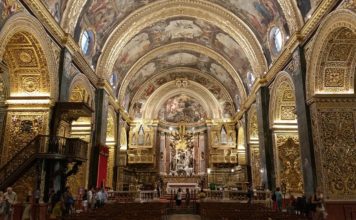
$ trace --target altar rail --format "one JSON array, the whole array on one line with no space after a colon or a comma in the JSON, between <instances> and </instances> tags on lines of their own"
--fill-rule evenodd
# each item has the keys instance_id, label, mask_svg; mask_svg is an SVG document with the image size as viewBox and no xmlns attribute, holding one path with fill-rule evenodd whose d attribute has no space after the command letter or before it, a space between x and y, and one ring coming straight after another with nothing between
<instances>
[{"instance_id":1,"label":"altar rail","mask_svg":"<svg viewBox=\"0 0 356 220\"><path fill-rule=\"evenodd\" d=\"M157 199L158 199L158 194L156 190L149 190L147 191L118 191L108 192L108 197L109 201L120 202L131 202L139 200L139 201L144 202L151 201Z\"/></svg>"},{"instance_id":2,"label":"altar rail","mask_svg":"<svg viewBox=\"0 0 356 220\"><path fill-rule=\"evenodd\" d=\"M219 190L208 190L206 191L205 191L207 200L208 199L215 200L223 200L221 199L228 200L232 200L241 201L248 200L247 193L246 191L234 190L223 190L225 191ZM254 191L253 201L266 201L270 199L271 197L271 192L269 191Z\"/></svg>"}]
</instances>

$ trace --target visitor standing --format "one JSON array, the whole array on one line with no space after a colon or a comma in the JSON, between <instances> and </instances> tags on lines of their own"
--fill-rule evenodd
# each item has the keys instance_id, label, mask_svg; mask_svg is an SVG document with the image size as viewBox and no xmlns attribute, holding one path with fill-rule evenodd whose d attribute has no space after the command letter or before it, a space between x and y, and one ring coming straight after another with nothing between
<instances>
[{"instance_id":1,"label":"visitor standing","mask_svg":"<svg viewBox=\"0 0 356 220\"><path fill-rule=\"evenodd\" d=\"M190 201L190 197L191 197L189 189L187 187L186 192L185 198L186 200L186 207L189 207Z\"/></svg>"},{"instance_id":2,"label":"visitor standing","mask_svg":"<svg viewBox=\"0 0 356 220\"><path fill-rule=\"evenodd\" d=\"M315 207L315 211L313 214L313 219L316 220L321 220L326 219L327 215L327 213L325 207L324 199L323 194L320 189L321 188L317 188L317 189L312 198L311 204L312 203Z\"/></svg>"},{"instance_id":3,"label":"visitor standing","mask_svg":"<svg viewBox=\"0 0 356 220\"><path fill-rule=\"evenodd\" d=\"M276 199L277 209L279 212L282 211L282 203L283 199L282 194L280 190L280 187L277 187L276 190L275 195Z\"/></svg>"},{"instance_id":4,"label":"visitor standing","mask_svg":"<svg viewBox=\"0 0 356 220\"><path fill-rule=\"evenodd\" d=\"M13 210L13 206L17 201L17 196L15 192L13 191L11 187L8 187L6 193L4 193L5 205L5 220L13 219L12 218Z\"/></svg>"},{"instance_id":5,"label":"visitor standing","mask_svg":"<svg viewBox=\"0 0 356 220\"><path fill-rule=\"evenodd\" d=\"M250 184L247 191L248 204L251 204L254 192L253 191L252 185Z\"/></svg>"},{"instance_id":6,"label":"visitor standing","mask_svg":"<svg viewBox=\"0 0 356 220\"><path fill-rule=\"evenodd\" d=\"M182 192L181 188L179 188L176 196L176 205L179 206L181 205L182 198L182 194L181 190Z\"/></svg>"}]
</instances>

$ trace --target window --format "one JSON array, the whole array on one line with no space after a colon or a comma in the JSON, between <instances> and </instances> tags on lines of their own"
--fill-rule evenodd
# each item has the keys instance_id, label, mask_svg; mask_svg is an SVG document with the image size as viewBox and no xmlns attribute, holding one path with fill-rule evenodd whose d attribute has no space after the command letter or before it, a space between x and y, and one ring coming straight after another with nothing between
<instances>
[{"instance_id":1,"label":"window","mask_svg":"<svg viewBox=\"0 0 356 220\"><path fill-rule=\"evenodd\" d=\"M280 52L281 52L283 45L283 38L281 30L277 27L273 27L270 32L270 37L272 53L277 54Z\"/></svg>"},{"instance_id":2,"label":"window","mask_svg":"<svg viewBox=\"0 0 356 220\"><path fill-rule=\"evenodd\" d=\"M248 72L247 75L247 85L249 90L250 90L255 80L255 77L253 73L252 72Z\"/></svg>"},{"instance_id":3,"label":"window","mask_svg":"<svg viewBox=\"0 0 356 220\"><path fill-rule=\"evenodd\" d=\"M94 39L94 35L92 31L84 30L81 37L81 41L80 43L81 49L84 55L88 55L90 53L91 49L93 46Z\"/></svg>"}]
</instances>

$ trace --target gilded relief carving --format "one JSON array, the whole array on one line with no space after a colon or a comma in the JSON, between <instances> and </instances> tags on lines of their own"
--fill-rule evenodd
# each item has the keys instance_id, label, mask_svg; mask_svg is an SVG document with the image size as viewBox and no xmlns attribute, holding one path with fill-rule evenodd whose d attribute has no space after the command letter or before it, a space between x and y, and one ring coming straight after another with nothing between
<instances>
[{"instance_id":1,"label":"gilded relief carving","mask_svg":"<svg viewBox=\"0 0 356 220\"><path fill-rule=\"evenodd\" d=\"M284 120L292 120L296 119L296 116L294 112L295 110L295 106L283 106L279 107L281 108L281 119Z\"/></svg>"},{"instance_id":2,"label":"gilded relief carving","mask_svg":"<svg viewBox=\"0 0 356 220\"><path fill-rule=\"evenodd\" d=\"M276 148L277 146L276 153L277 153L276 157L277 161L276 165L277 175L277 183L280 187L285 182L287 189L288 192L302 194L303 192L303 183L301 167L301 159L299 145L299 140L297 135L282 135L276 134Z\"/></svg>"},{"instance_id":3,"label":"gilded relief carving","mask_svg":"<svg viewBox=\"0 0 356 220\"><path fill-rule=\"evenodd\" d=\"M40 134L46 134L48 127L48 112L8 112L6 122L6 128L4 138L5 136L4 142L4 146L8 146L3 149L2 156L2 164L7 161L27 144L35 137Z\"/></svg>"},{"instance_id":4,"label":"gilded relief carving","mask_svg":"<svg viewBox=\"0 0 356 220\"><path fill-rule=\"evenodd\" d=\"M348 109L330 110L326 110L319 109L319 112L313 115L315 123L314 124L314 129L318 131L319 137L315 137L315 141L317 145L316 150L318 164L318 168L321 172L320 180L329 199L350 199L355 197L356 193L356 179L355 164L352 163L356 157L356 146L355 142L356 132L356 112Z\"/></svg>"},{"instance_id":5,"label":"gilded relief carving","mask_svg":"<svg viewBox=\"0 0 356 220\"><path fill-rule=\"evenodd\" d=\"M254 146L250 146L251 151L251 166L252 180L254 188L255 188L262 185L261 170L261 161L259 147L258 145Z\"/></svg>"}]
</instances>

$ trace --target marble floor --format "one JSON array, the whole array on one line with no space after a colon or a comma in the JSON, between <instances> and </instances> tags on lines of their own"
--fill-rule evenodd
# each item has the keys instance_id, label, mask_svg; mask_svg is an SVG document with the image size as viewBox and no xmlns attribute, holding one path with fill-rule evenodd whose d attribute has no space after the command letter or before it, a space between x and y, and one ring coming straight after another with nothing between
<instances>
[{"instance_id":1,"label":"marble floor","mask_svg":"<svg viewBox=\"0 0 356 220\"><path fill-rule=\"evenodd\" d=\"M199 220L201 219L199 215L183 214L174 214L176 215L172 215L168 216L168 220Z\"/></svg>"}]
</instances>

